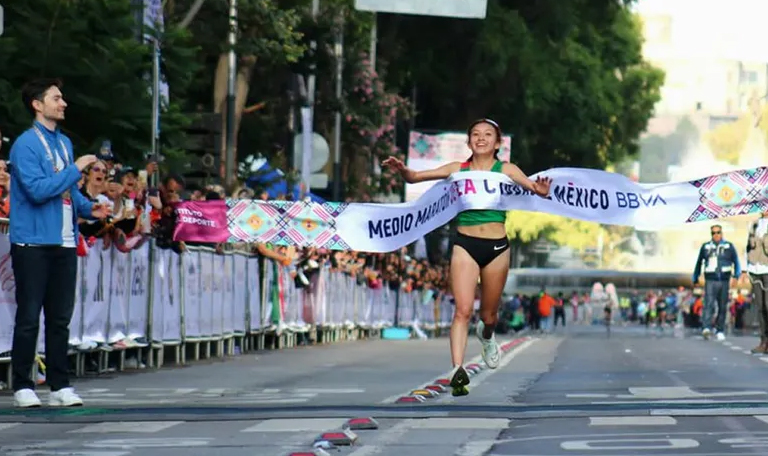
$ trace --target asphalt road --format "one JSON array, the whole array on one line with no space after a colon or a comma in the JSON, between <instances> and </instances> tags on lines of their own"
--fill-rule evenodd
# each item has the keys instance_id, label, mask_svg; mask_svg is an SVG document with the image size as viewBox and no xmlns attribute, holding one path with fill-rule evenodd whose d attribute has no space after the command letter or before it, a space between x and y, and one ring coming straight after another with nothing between
<instances>
[{"instance_id":1,"label":"asphalt road","mask_svg":"<svg viewBox=\"0 0 768 456\"><path fill-rule=\"evenodd\" d=\"M207 456L316 454L420 456L645 455L768 455L768 358L748 354L756 339L732 337L724 342L704 341L697 336L669 330L663 332L636 327L614 327L609 339L603 327L575 327L549 335L529 335L510 341L498 370L481 369L472 377L469 396L454 399L448 393L415 395L411 392L444 377L450 367L446 339L423 341L368 341L258 353L181 368L112 375L76 383L87 404L81 409L17 411L10 408L10 396L0 396L0 454L11 456L52 455L105 456ZM340 432L350 419L375 417L377 429ZM317 440L354 440L351 446L312 449ZM478 361L479 345L471 339L469 364ZM405 395L415 402L396 402Z\"/></svg>"}]
</instances>

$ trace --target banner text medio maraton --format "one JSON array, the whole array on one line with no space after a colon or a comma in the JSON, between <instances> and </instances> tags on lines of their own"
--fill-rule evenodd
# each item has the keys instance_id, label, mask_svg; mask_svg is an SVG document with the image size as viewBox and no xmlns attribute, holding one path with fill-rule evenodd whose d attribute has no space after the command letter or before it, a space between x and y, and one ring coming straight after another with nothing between
<instances>
[{"instance_id":1,"label":"banner text medio maraton","mask_svg":"<svg viewBox=\"0 0 768 456\"><path fill-rule=\"evenodd\" d=\"M454 181L443 195L431 204L419 210L415 213L409 213L395 217L368 221L369 238L390 238L407 232L423 224L453 205L464 195L475 195L481 192L489 195L514 196L534 196L533 193L516 184L504 183L492 183L487 180L483 180L483 185L478 189L473 180L467 179L463 181ZM580 208L605 211L615 207L619 209L637 209L643 207L651 207L668 204L660 195L655 194L645 195L641 193L618 191L609 191L597 188L581 187L569 183L565 185L553 185L549 199L568 206Z\"/></svg>"}]
</instances>

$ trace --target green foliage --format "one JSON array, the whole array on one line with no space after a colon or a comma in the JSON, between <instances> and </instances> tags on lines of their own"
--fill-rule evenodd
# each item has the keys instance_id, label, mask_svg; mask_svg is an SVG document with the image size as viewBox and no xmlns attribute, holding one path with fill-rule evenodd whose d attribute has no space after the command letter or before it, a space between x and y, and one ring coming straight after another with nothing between
<instances>
[{"instance_id":1,"label":"green foliage","mask_svg":"<svg viewBox=\"0 0 768 456\"><path fill-rule=\"evenodd\" d=\"M138 41L134 12L130 0L59 1L55 0L30 0L23 2L5 3L6 32L0 41L0 117L6 123L3 130L14 137L29 126L30 118L20 100L20 88L27 80L37 77L58 77L64 81L63 93L69 105L62 128L72 139L77 153L96 152L104 139L110 139L118 156L127 162L138 162L149 147L151 139L151 95L146 76L151 74L151 48ZM164 55L166 73L171 89L171 103L162 121L163 145L170 150L178 146L180 128L188 122L187 117L179 115L179 104L197 68L189 57L196 52L186 33L170 28L164 37L167 49Z\"/></svg>"},{"instance_id":2,"label":"green foliage","mask_svg":"<svg viewBox=\"0 0 768 456\"><path fill-rule=\"evenodd\" d=\"M578 250L595 247L600 233L606 231L599 224L577 220L550 214L521 211L510 211L507 213L506 228L508 237L524 244L543 239Z\"/></svg>"},{"instance_id":3,"label":"green foliage","mask_svg":"<svg viewBox=\"0 0 768 456\"><path fill-rule=\"evenodd\" d=\"M408 101L396 94L387 92L382 82L370 68L368 59L363 59L355 64L345 97L344 113L346 121L342 139L347 156L357 155L367 159L369 163L363 163L358 169L363 168L361 173L356 172L354 167L348 168L347 195L358 198L365 198L380 194L388 195L402 188L402 182L388 169L383 169L380 175L367 174L371 158L379 163L389 156L405 157L395 145L395 124L399 117L407 120L411 114L411 107ZM361 180L358 176L366 176Z\"/></svg>"},{"instance_id":4,"label":"green foliage","mask_svg":"<svg viewBox=\"0 0 768 456\"><path fill-rule=\"evenodd\" d=\"M483 21L397 16L383 20L380 50L382 58L389 62L388 80L400 82L406 79L417 85L420 93L417 123L420 128L463 129L473 118L492 117L500 122L505 131L514 135L513 158L529 173L556 166L581 166L601 168L637 151L639 134L644 130L658 97L663 75L642 60L640 27L627 7L618 2L577 0L555 1L489 0L487 18Z\"/></svg>"}]
</instances>

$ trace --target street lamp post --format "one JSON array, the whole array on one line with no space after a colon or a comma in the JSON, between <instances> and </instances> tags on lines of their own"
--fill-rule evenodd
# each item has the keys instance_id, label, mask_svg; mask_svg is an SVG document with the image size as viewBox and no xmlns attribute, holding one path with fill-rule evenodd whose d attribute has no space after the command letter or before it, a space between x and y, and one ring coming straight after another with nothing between
<instances>
[{"instance_id":1,"label":"street lamp post","mask_svg":"<svg viewBox=\"0 0 768 456\"><path fill-rule=\"evenodd\" d=\"M229 47L228 56L227 108L226 115L226 153L225 182L230 191L234 185L235 175L235 121L236 113L235 109L236 97L236 54L235 47L237 43L237 29L238 25L237 14L237 0L229 0L229 26L228 43Z\"/></svg>"}]
</instances>

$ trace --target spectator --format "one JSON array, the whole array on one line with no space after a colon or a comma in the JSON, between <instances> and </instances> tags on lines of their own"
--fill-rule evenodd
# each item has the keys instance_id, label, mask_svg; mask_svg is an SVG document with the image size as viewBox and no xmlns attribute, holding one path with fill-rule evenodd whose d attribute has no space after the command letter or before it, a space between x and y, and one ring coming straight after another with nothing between
<instances>
[{"instance_id":1,"label":"spectator","mask_svg":"<svg viewBox=\"0 0 768 456\"><path fill-rule=\"evenodd\" d=\"M174 210L175 204L181 201L181 194L184 190L185 186L185 180L179 175L175 174L171 174L164 179L159 191L162 208L153 210L152 222L156 239L156 244L159 248L172 249L178 253L184 251L184 243L176 242L173 241L173 233L175 225L175 215ZM150 197L154 195L153 191L149 192Z\"/></svg>"},{"instance_id":2,"label":"spectator","mask_svg":"<svg viewBox=\"0 0 768 456\"><path fill-rule=\"evenodd\" d=\"M0 218L9 218L10 214L10 176L8 169L7 162L4 160L0 160Z\"/></svg>"},{"instance_id":3,"label":"spectator","mask_svg":"<svg viewBox=\"0 0 768 456\"><path fill-rule=\"evenodd\" d=\"M83 173L84 179L84 183L80 189L81 194L87 199L94 203L109 205L110 201L104 194L107 184L106 179L107 167L105 162L98 161L85 169ZM91 220L82 218L78 221L80 234L86 239L100 237L106 233L106 222L102 220Z\"/></svg>"},{"instance_id":4,"label":"spectator","mask_svg":"<svg viewBox=\"0 0 768 456\"><path fill-rule=\"evenodd\" d=\"M108 209L84 198L77 188L83 170L96 161L96 157L90 154L74 160L71 141L58 129L58 123L64 119L66 104L60 90L61 82L50 79L32 81L22 89L22 101L35 120L33 126L16 139L11 149L12 174L11 181L11 212L15 215L10 221L11 258L16 287L17 308L13 338L12 359L14 402L17 407L36 407L42 404L35 393L31 375L38 341L41 309L45 310L47 382L51 389L49 404L53 406L71 406L84 404L70 385L67 358L69 326L74 306L77 270L76 241L78 233L77 218L105 218L108 214Z\"/></svg>"},{"instance_id":5,"label":"spectator","mask_svg":"<svg viewBox=\"0 0 768 456\"><path fill-rule=\"evenodd\" d=\"M755 305L759 327L760 343L750 351L756 354L768 354L768 212L763 212L759 218L750 227L746 251L747 255L747 270L752 286L752 298Z\"/></svg>"}]
</instances>

